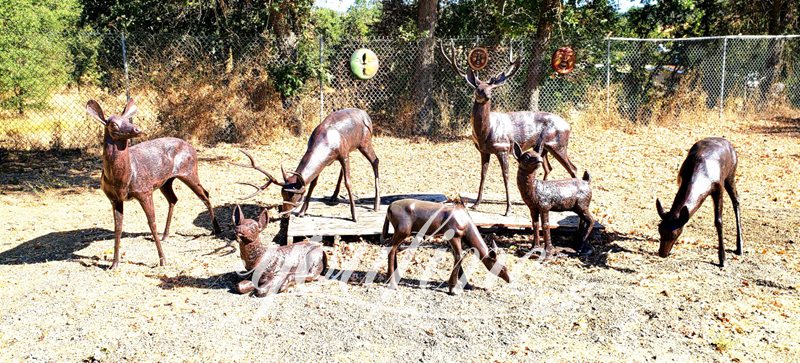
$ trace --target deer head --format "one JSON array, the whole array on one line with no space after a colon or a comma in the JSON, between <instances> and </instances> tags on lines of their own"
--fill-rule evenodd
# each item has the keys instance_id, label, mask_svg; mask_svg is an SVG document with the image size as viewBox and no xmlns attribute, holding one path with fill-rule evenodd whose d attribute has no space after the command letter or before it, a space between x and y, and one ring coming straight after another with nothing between
<instances>
[{"instance_id":1,"label":"deer head","mask_svg":"<svg viewBox=\"0 0 800 363\"><path fill-rule=\"evenodd\" d=\"M115 141L124 141L141 135L143 131L129 120L139 111L133 99L130 99L120 115L112 115L106 119L103 110L97 101L91 99L87 103L87 113L104 126L106 134Z\"/></svg>"},{"instance_id":2,"label":"deer head","mask_svg":"<svg viewBox=\"0 0 800 363\"><path fill-rule=\"evenodd\" d=\"M532 150L523 153L521 148L519 144L515 142L513 149L513 157L517 160L519 164L519 168L528 172L533 172L542 166L543 160L541 153L541 149L539 152Z\"/></svg>"},{"instance_id":3,"label":"deer head","mask_svg":"<svg viewBox=\"0 0 800 363\"><path fill-rule=\"evenodd\" d=\"M688 221L690 217L690 212L686 206L683 206L676 217L664 211L659 199L656 199L656 205L657 211L662 221L658 224L658 229L660 236L660 240L659 257L667 257L670 253L672 248L682 232L682 229Z\"/></svg>"},{"instance_id":4,"label":"deer head","mask_svg":"<svg viewBox=\"0 0 800 363\"><path fill-rule=\"evenodd\" d=\"M240 244L245 245L252 243L260 243L259 235L261 231L266 226L269 221L268 213L266 208L263 209L260 214L257 221L252 219L246 219L240 206L237 203L232 214L232 219L234 226L235 235Z\"/></svg>"},{"instance_id":5,"label":"deer head","mask_svg":"<svg viewBox=\"0 0 800 363\"><path fill-rule=\"evenodd\" d=\"M440 42L440 52L450 65L452 69L465 79L470 86L475 90L474 94L475 102L483 104L490 101L492 97L492 90L496 87L501 86L518 71L520 65L520 61L519 57L510 63L508 70L497 74L487 82L481 81L471 68L467 67L466 73L460 69L456 60L456 53L455 49L451 44L450 57L446 54Z\"/></svg>"}]
</instances>

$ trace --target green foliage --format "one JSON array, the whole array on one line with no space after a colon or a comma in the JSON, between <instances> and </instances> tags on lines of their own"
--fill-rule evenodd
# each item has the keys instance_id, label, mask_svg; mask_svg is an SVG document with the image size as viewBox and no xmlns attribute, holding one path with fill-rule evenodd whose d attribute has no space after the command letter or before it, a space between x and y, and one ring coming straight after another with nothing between
<instances>
[{"instance_id":1,"label":"green foliage","mask_svg":"<svg viewBox=\"0 0 800 363\"><path fill-rule=\"evenodd\" d=\"M0 3L0 43L0 107L22 113L26 110L45 107L53 90L67 83L73 70L70 55L70 45L75 44L68 34L73 29L80 12L80 7L76 1L68 0L6 0Z\"/></svg>"},{"instance_id":2,"label":"green foliage","mask_svg":"<svg viewBox=\"0 0 800 363\"><path fill-rule=\"evenodd\" d=\"M281 65L274 65L269 68L269 73L273 81L274 87L280 94L284 103L291 98L299 94L308 79L316 78L320 73L320 66L318 56L318 49L312 40L307 40L299 43L293 51L291 62L287 62Z\"/></svg>"}]
</instances>

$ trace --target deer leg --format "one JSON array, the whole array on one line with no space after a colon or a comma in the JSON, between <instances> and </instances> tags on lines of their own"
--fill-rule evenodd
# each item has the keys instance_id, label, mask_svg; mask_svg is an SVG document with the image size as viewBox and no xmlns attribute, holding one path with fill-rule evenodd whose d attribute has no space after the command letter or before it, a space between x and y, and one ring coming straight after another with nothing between
<instances>
[{"instance_id":1,"label":"deer leg","mask_svg":"<svg viewBox=\"0 0 800 363\"><path fill-rule=\"evenodd\" d=\"M577 169L573 163L569 160L566 149L565 147L561 147L557 148L552 148L549 150L553 155L554 158L565 168L572 178L575 178L577 174Z\"/></svg>"},{"instance_id":2,"label":"deer leg","mask_svg":"<svg viewBox=\"0 0 800 363\"><path fill-rule=\"evenodd\" d=\"M501 152L496 155L500 163L501 167L506 197L506 208L504 216L508 216L510 212L511 206L509 191L508 186L508 152Z\"/></svg>"},{"instance_id":3,"label":"deer leg","mask_svg":"<svg viewBox=\"0 0 800 363\"><path fill-rule=\"evenodd\" d=\"M582 234L581 243L577 252L579 256L588 256L593 253L593 249L589 241L594 225L595 220L593 216L587 208L578 211L581 220L580 224L583 224L585 229Z\"/></svg>"},{"instance_id":4,"label":"deer leg","mask_svg":"<svg viewBox=\"0 0 800 363\"><path fill-rule=\"evenodd\" d=\"M736 249L734 253L738 255L742 255L743 251L743 243L741 230L740 215L739 203L738 198L738 193L736 189L735 182L732 177L730 180L725 180L725 188L730 198L732 203L736 221L737 234Z\"/></svg>"},{"instance_id":5,"label":"deer leg","mask_svg":"<svg viewBox=\"0 0 800 363\"><path fill-rule=\"evenodd\" d=\"M719 190L712 193L711 196L714 204L715 216L714 222L716 229L718 237L718 248L719 266L724 268L725 262L725 248L724 250L722 215L723 210L722 199L722 194Z\"/></svg>"},{"instance_id":6,"label":"deer leg","mask_svg":"<svg viewBox=\"0 0 800 363\"><path fill-rule=\"evenodd\" d=\"M552 244L550 232L549 227L549 211L541 211L540 214L541 223L542 227L543 237L545 244L545 253L548 258L553 256L554 252L554 248Z\"/></svg>"},{"instance_id":7,"label":"deer leg","mask_svg":"<svg viewBox=\"0 0 800 363\"><path fill-rule=\"evenodd\" d=\"M213 235L220 235L221 231L213 210L210 200L209 194L203 187L200 183L198 177L195 175L188 177L178 177L179 181L180 180L192 190L204 204L206 206L210 216L212 223Z\"/></svg>"},{"instance_id":8,"label":"deer leg","mask_svg":"<svg viewBox=\"0 0 800 363\"><path fill-rule=\"evenodd\" d=\"M542 159L543 179L541 180L547 180L547 178L552 169L552 167L547 156L547 150L543 148L541 155Z\"/></svg>"},{"instance_id":9,"label":"deer leg","mask_svg":"<svg viewBox=\"0 0 800 363\"><path fill-rule=\"evenodd\" d=\"M399 246L406 238L409 235L398 229L401 228L398 226L395 231L391 240L391 247L390 251L388 255L387 278L389 282L389 287L392 289L397 289L397 285L400 279L399 273L396 271L397 265L397 261L396 257Z\"/></svg>"},{"instance_id":10,"label":"deer leg","mask_svg":"<svg viewBox=\"0 0 800 363\"><path fill-rule=\"evenodd\" d=\"M480 180L478 196L475 202L471 208L476 209L482 200L484 186L486 173L487 172L491 154L481 152L481 176Z\"/></svg>"},{"instance_id":11,"label":"deer leg","mask_svg":"<svg viewBox=\"0 0 800 363\"><path fill-rule=\"evenodd\" d=\"M307 210L310 203L311 196L313 191L316 186L318 181L318 177L312 180L309 185L308 190L304 198L304 202L302 207L299 213L298 212L298 217L302 217L306 215L305 214Z\"/></svg>"},{"instance_id":12,"label":"deer leg","mask_svg":"<svg viewBox=\"0 0 800 363\"><path fill-rule=\"evenodd\" d=\"M454 263L448 283L448 294L455 295L454 289L463 275L461 268L461 264L463 260L460 238L454 237L451 241L452 252L454 259Z\"/></svg>"},{"instance_id":13,"label":"deer leg","mask_svg":"<svg viewBox=\"0 0 800 363\"><path fill-rule=\"evenodd\" d=\"M157 230L154 212L154 208L153 203L152 194L147 194L138 199L146 215L147 220L153 237L154 238L159 257L159 266L165 266L166 262L161 243Z\"/></svg>"},{"instance_id":14,"label":"deer leg","mask_svg":"<svg viewBox=\"0 0 800 363\"><path fill-rule=\"evenodd\" d=\"M532 226L533 248L536 249L541 249L542 247L539 236L539 229L540 225L539 221L540 215L536 210L530 209L530 211L532 222Z\"/></svg>"},{"instance_id":15,"label":"deer leg","mask_svg":"<svg viewBox=\"0 0 800 363\"><path fill-rule=\"evenodd\" d=\"M114 258L112 264L109 269L114 269L118 267L120 259L120 241L122 232L123 224L123 201L112 201L112 207L114 215L115 234L114 253Z\"/></svg>"},{"instance_id":16,"label":"deer leg","mask_svg":"<svg viewBox=\"0 0 800 363\"><path fill-rule=\"evenodd\" d=\"M349 158L345 158L340 161L342 165L344 172L344 181L346 189L347 190L350 204L350 209L353 222L357 222L355 214L354 200L353 197L351 181L350 176L350 167Z\"/></svg>"},{"instance_id":17,"label":"deer leg","mask_svg":"<svg viewBox=\"0 0 800 363\"><path fill-rule=\"evenodd\" d=\"M375 194L374 211L378 211L380 204L379 181L379 160L375 154L371 141L358 150L367 158L371 165L374 173L375 181L374 179L375 187Z\"/></svg>"},{"instance_id":18,"label":"deer leg","mask_svg":"<svg viewBox=\"0 0 800 363\"><path fill-rule=\"evenodd\" d=\"M173 214L174 207L178 199L174 192L172 188L172 184L175 179L168 179L160 188L160 190L167 200L168 202L168 213L163 234L161 240L166 241L169 235L169 232L171 221Z\"/></svg>"},{"instance_id":19,"label":"deer leg","mask_svg":"<svg viewBox=\"0 0 800 363\"><path fill-rule=\"evenodd\" d=\"M340 173L337 181L336 186L329 200L330 203L335 203L337 202L340 189L340 187L343 177L344 173L344 169L340 167Z\"/></svg>"}]
</instances>

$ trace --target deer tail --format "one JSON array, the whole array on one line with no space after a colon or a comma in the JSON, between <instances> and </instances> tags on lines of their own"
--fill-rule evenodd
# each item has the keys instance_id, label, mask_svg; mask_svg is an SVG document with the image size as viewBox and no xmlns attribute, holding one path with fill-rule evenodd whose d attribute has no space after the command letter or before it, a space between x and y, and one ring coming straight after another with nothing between
<instances>
[{"instance_id":1,"label":"deer tail","mask_svg":"<svg viewBox=\"0 0 800 363\"><path fill-rule=\"evenodd\" d=\"M591 177L588 171L589 170L586 170L583 175L583 180L588 182L591 183Z\"/></svg>"}]
</instances>

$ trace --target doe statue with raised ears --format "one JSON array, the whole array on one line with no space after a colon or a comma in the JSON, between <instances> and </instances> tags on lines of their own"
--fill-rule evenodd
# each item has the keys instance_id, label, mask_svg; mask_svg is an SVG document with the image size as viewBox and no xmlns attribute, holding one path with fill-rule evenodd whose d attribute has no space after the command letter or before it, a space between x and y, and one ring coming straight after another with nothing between
<instances>
[{"instance_id":1,"label":"doe statue with raised ears","mask_svg":"<svg viewBox=\"0 0 800 363\"><path fill-rule=\"evenodd\" d=\"M101 188L111 202L114 215L115 231L114 259L110 269L116 268L120 260L120 241L123 223L123 202L132 199L138 200L145 213L158 252L160 265L163 266L167 263L160 243L168 238L174 207L178 199L172 188L173 181L177 179L187 185L207 207L211 219L214 235L219 234L220 230L207 192L200 183L198 175L196 150L186 141L171 137L158 138L129 146L129 140L141 135L143 131L131 122L131 118L138 112L134 100L130 98L121 115L112 115L107 118L99 104L94 100L87 101L87 113L104 126L103 155L102 153L103 167L101 179ZM156 225L152 194L158 188L167 200L169 207L163 235L159 238Z\"/></svg>"}]
</instances>

